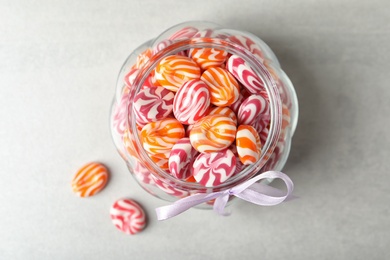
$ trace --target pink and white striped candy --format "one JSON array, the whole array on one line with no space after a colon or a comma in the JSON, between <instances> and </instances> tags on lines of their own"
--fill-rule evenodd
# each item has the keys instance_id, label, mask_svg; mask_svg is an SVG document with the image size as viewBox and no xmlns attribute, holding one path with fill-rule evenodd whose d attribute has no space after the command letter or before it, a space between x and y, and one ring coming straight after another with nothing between
<instances>
[{"instance_id":1,"label":"pink and white striped candy","mask_svg":"<svg viewBox=\"0 0 390 260\"><path fill-rule=\"evenodd\" d=\"M209 90L207 86L203 81L196 79L188 81L179 88L174 98L173 105L173 113L177 120L183 124L193 124L203 117L207 115L210 104L210 94Z\"/></svg>"},{"instance_id":2,"label":"pink and white striped candy","mask_svg":"<svg viewBox=\"0 0 390 260\"><path fill-rule=\"evenodd\" d=\"M150 171L139 162L137 161L135 161L134 174L139 181L146 184L152 184L154 183L151 177L151 175Z\"/></svg>"},{"instance_id":3,"label":"pink and white striped candy","mask_svg":"<svg viewBox=\"0 0 390 260\"><path fill-rule=\"evenodd\" d=\"M197 152L192 146L189 138L186 137L179 140L172 148L169 158L169 168L170 174L176 178L184 180L188 178L192 175L193 170L192 166L195 156Z\"/></svg>"},{"instance_id":4,"label":"pink and white striped candy","mask_svg":"<svg viewBox=\"0 0 390 260\"><path fill-rule=\"evenodd\" d=\"M154 182L154 185L163 191L167 194L180 198L186 197L187 196L191 194L187 191L182 190L172 186L159 179L153 175L151 175L152 178Z\"/></svg>"},{"instance_id":5,"label":"pink and white striped candy","mask_svg":"<svg viewBox=\"0 0 390 260\"><path fill-rule=\"evenodd\" d=\"M173 108L174 93L162 87L154 87L152 88L147 88L141 91L135 96L133 106L137 123L141 126L143 126L150 122L161 120L165 118L172 112Z\"/></svg>"},{"instance_id":6,"label":"pink and white striped candy","mask_svg":"<svg viewBox=\"0 0 390 260\"><path fill-rule=\"evenodd\" d=\"M234 36L230 36L227 40L237 44L243 47L251 52L259 61L263 62L264 60L264 55L260 47L253 41L249 38L245 36L239 35L235 35Z\"/></svg>"},{"instance_id":7,"label":"pink and white striped candy","mask_svg":"<svg viewBox=\"0 0 390 260\"><path fill-rule=\"evenodd\" d=\"M146 217L144 211L140 205L134 201L129 199L118 199L112 206L110 210L110 215L113 223L118 229L127 234L135 234L143 230L146 224Z\"/></svg>"},{"instance_id":8,"label":"pink and white striped candy","mask_svg":"<svg viewBox=\"0 0 390 260\"><path fill-rule=\"evenodd\" d=\"M132 87L137 76L139 72L139 69L133 68L134 69L130 69L130 71L125 75L124 80L126 84L128 87ZM156 85L153 82L153 78L150 74L144 82L141 88L142 89L153 87Z\"/></svg>"},{"instance_id":9,"label":"pink and white striped candy","mask_svg":"<svg viewBox=\"0 0 390 260\"><path fill-rule=\"evenodd\" d=\"M245 167L240 160L239 157L237 150L236 144L234 143L228 148L232 151L236 158L236 169L234 174L232 175L235 175L241 172Z\"/></svg>"},{"instance_id":10,"label":"pink and white striped candy","mask_svg":"<svg viewBox=\"0 0 390 260\"><path fill-rule=\"evenodd\" d=\"M246 61L240 57L236 55L232 55L228 60L226 66L227 70L239 81L240 81L247 90L253 94L257 94L259 91L264 90L264 83L261 78L259 78Z\"/></svg>"},{"instance_id":11,"label":"pink and white striped candy","mask_svg":"<svg viewBox=\"0 0 390 260\"><path fill-rule=\"evenodd\" d=\"M177 31L169 37L169 40L183 40L191 38L198 32L198 29L194 27L188 26Z\"/></svg>"},{"instance_id":12,"label":"pink and white striped candy","mask_svg":"<svg viewBox=\"0 0 390 260\"><path fill-rule=\"evenodd\" d=\"M239 93L239 95L236 102L235 102L229 106L235 114L238 114L238 111L242 103L245 99L243 95L241 94L243 93Z\"/></svg>"},{"instance_id":13,"label":"pink and white striped candy","mask_svg":"<svg viewBox=\"0 0 390 260\"><path fill-rule=\"evenodd\" d=\"M127 127L127 123L126 119L127 119L126 115L127 109L127 102L129 98L129 93L124 93L121 98L120 102L116 105L113 112L112 121L113 127L115 130L119 135L123 135Z\"/></svg>"},{"instance_id":14,"label":"pink and white striped candy","mask_svg":"<svg viewBox=\"0 0 390 260\"><path fill-rule=\"evenodd\" d=\"M154 46L153 51L153 55L166 48L174 43L175 41L167 39L165 39L163 40ZM180 52L176 54L179 55L186 56L185 50Z\"/></svg>"},{"instance_id":15,"label":"pink and white striped candy","mask_svg":"<svg viewBox=\"0 0 390 260\"><path fill-rule=\"evenodd\" d=\"M198 156L195 161L193 165L194 171L193 175L196 181L202 185L208 187L213 187L221 184L234 174L236 169L236 157L231 150L227 149L219 152L203 153Z\"/></svg>"},{"instance_id":16,"label":"pink and white striped candy","mask_svg":"<svg viewBox=\"0 0 390 260\"><path fill-rule=\"evenodd\" d=\"M263 96L259 95L252 95L243 101L238 111L237 118L238 116L238 123L241 124L247 125L251 125L261 116L265 114L268 114L269 109L269 105L268 102Z\"/></svg>"}]
</instances>

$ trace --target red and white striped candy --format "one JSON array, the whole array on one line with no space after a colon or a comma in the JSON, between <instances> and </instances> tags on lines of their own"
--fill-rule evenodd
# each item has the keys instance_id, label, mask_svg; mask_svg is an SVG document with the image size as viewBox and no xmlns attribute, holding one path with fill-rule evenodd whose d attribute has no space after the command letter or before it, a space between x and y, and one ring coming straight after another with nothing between
<instances>
[{"instance_id":1,"label":"red and white striped candy","mask_svg":"<svg viewBox=\"0 0 390 260\"><path fill-rule=\"evenodd\" d=\"M153 175L151 176L154 181L155 186L162 190L163 191L167 194L177 197L182 198L188 196L190 193L187 191L182 190L172 186L164 182L160 179L158 179Z\"/></svg>"},{"instance_id":2,"label":"red and white striped candy","mask_svg":"<svg viewBox=\"0 0 390 260\"><path fill-rule=\"evenodd\" d=\"M146 224L146 218L145 213L141 206L133 200L127 199L118 199L112 206L110 210L110 215L113 223L118 229L127 234L135 234L143 230Z\"/></svg>"},{"instance_id":3,"label":"red and white striped candy","mask_svg":"<svg viewBox=\"0 0 390 260\"><path fill-rule=\"evenodd\" d=\"M178 55L172 55L164 58L159 62L154 71L154 78L162 87L166 88L171 91L175 92L186 82L193 79L199 79L201 75L200 69L196 63L190 58Z\"/></svg>"},{"instance_id":4,"label":"red and white striped candy","mask_svg":"<svg viewBox=\"0 0 390 260\"><path fill-rule=\"evenodd\" d=\"M262 146L264 146L268 137L269 133L269 126L268 126L264 128L263 128L261 132L259 134L260 139L262 144Z\"/></svg>"},{"instance_id":5,"label":"red and white striped candy","mask_svg":"<svg viewBox=\"0 0 390 260\"><path fill-rule=\"evenodd\" d=\"M235 102L229 106L235 114L238 114L238 111L242 103L245 99L243 95L241 94L243 93L239 93L239 95L236 101L237 102Z\"/></svg>"},{"instance_id":6,"label":"red and white striped candy","mask_svg":"<svg viewBox=\"0 0 390 260\"><path fill-rule=\"evenodd\" d=\"M263 62L264 60L264 55L261 50L259 46L249 38L245 36L239 35L233 35L235 36L231 36L226 39L241 46L250 51L259 61Z\"/></svg>"},{"instance_id":7,"label":"red and white striped candy","mask_svg":"<svg viewBox=\"0 0 390 260\"><path fill-rule=\"evenodd\" d=\"M108 169L102 164L93 162L85 165L77 171L75 175L72 180L72 186L73 192L82 197L86 197L93 196L104 188L107 182L108 178Z\"/></svg>"},{"instance_id":8,"label":"red and white striped candy","mask_svg":"<svg viewBox=\"0 0 390 260\"><path fill-rule=\"evenodd\" d=\"M186 137L179 140L172 148L169 158L169 168L170 174L179 179L185 180L189 178L192 174L193 170L192 166L194 158L197 152L192 146L188 137Z\"/></svg>"},{"instance_id":9,"label":"red and white striped candy","mask_svg":"<svg viewBox=\"0 0 390 260\"><path fill-rule=\"evenodd\" d=\"M122 135L126 129L127 125L127 120L126 122L127 116L127 102L129 98L129 93L124 93L121 98L120 102L115 106L114 111L112 118L112 122L114 130L120 135Z\"/></svg>"},{"instance_id":10,"label":"red and white striped candy","mask_svg":"<svg viewBox=\"0 0 390 260\"><path fill-rule=\"evenodd\" d=\"M212 108L211 108L208 114L209 115L220 115L228 117L232 119L237 126L237 119L236 115L233 111L233 110L228 107L214 107Z\"/></svg>"},{"instance_id":11,"label":"red and white striped candy","mask_svg":"<svg viewBox=\"0 0 390 260\"><path fill-rule=\"evenodd\" d=\"M174 93L162 87L154 87L152 88L148 88L141 91L135 96L133 106L137 123L141 126L143 126L149 122L161 120L165 118L172 112L173 108Z\"/></svg>"},{"instance_id":12,"label":"red and white striped candy","mask_svg":"<svg viewBox=\"0 0 390 260\"><path fill-rule=\"evenodd\" d=\"M210 48L192 48L191 50L190 48L188 55L204 70L205 70L212 67L218 67L220 66L226 61L228 53L225 51L220 49Z\"/></svg>"},{"instance_id":13,"label":"red and white striped candy","mask_svg":"<svg viewBox=\"0 0 390 260\"><path fill-rule=\"evenodd\" d=\"M188 26L177 31L169 37L169 40L183 40L191 38L198 32L198 29L194 27Z\"/></svg>"},{"instance_id":14,"label":"red and white striped candy","mask_svg":"<svg viewBox=\"0 0 390 260\"><path fill-rule=\"evenodd\" d=\"M238 123L241 124L247 125L251 125L261 116L265 114L268 114L269 109L269 105L268 102L263 96L259 95L252 95L247 98L247 99L243 101L238 111L237 117L238 119Z\"/></svg>"},{"instance_id":15,"label":"red and white striped candy","mask_svg":"<svg viewBox=\"0 0 390 260\"><path fill-rule=\"evenodd\" d=\"M245 167L240 160L239 157L237 150L236 144L234 143L228 148L232 151L236 158L236 169L234 174L232 175L235 175L241 172Z\"/></svg>"},{"instance_id":16,"label":"red and white striped candy","mask_svg":"<svg viewBox=\"0 0 390 260\"><path fill-rule=\"evenodd\" d=\"M204 37L208 38L216 36L215 35L215 34L213 29L205 29L203 30L198 32L192 37L195 38L206 38Z\"/></svg>"},{"instance_id":17,"label":"red and white striped candy","mask_svg":"<svg viewBox=\"0 0 390 260\"><path fill-rule=\"evenodd\" d=\"M256 130L252 126L246 125L240 125L238 128L236 138L236 146L240 161L245 165L253 164L260 158L261 154L261 142L258 134Z\"/></svg>"},{"instance_id":18,"label":"red and white striped candy","mask_svg":"<svg viewBox=\"0 0 390 260\"><path fill-rule=\"evenodd\" d=\"M151 177L151 174L149 170L140 163L141 162L136 161L135 164L134 171L133 169L134 174L140 182L147 184L153 184L154 182Z\"/></svg>"},{"instance_id":19,"label":"red and white striped candy","mask_svg":"<svg viewBox=\"0 0 390 260\"><path fill-rule=\"evenodd\" d=\"M236 158L232 151L228 149L219 152L205 153L200 154L196 159L193 165L194 169L193 175L196 181L202 185L208 187L213 187L221 184L224 182L235 173L236 165Z\"/></svg>"},{"instance_id":20,"label":"red and white striped candy","mask_svg":"<svg viewBox=\"0 0 390 260\"><path fill-rule=\"evenodd\" d=\"M193 124L206 115L207 115L209 109L210 103L210 94L209 90L207 86L203 81L196 79L188 81L183 85L179 88L174 98L173 107L173 111L174 115L178 121L184 124Z\"/></svg>"},{"instance_id":21,"label":"red and white striped candy","mask_svg":"<svg viewBox=\"0 0 390 260\"><path fill-rule=\"evenodd\" d=\"M261 78L256 75L255 73L246 61L240 57L236 55L232 55L228 60L226 66L227 70L240 82L241 82L246 89L253 94L257 94L259 91L264 90L264 84Z\"/></svg>"},{"instance_id":22,"label":"red and white striped candy","mask_svg":"<svg viewBox=\"0 0 390 260\"><path fill-rule=\"evenodd\" d=\"M134 81L137 76L139 72L139 69L133 68L134 69L130 69L130 71L125 75L124 80L126 84L128 87L132 87L134 83ZM151 75L150 74L144 82L142 88L141 86L141 90L144 89L154 87L156 84L153 83L153 76Z\"/></svg>"},{"instance_id":23,"label":"red and white striped candy","mask_svg":"<svg viewBox=\"0 0 390 260\"><path fill-rule=\"evenodd\" d=\"M144 66L149 60L152 57L153 53L152 49L150 48L149 48L145 50L137 56L137 60L135 65L132 67L138 69Z\"/></svg>"},{"instance_id":24,"label":"red and white striped candy","mask_svg":"<svg viewBox=\"0 0 390 260\"><path fill-rule=\"evenodd\" d=\"M210 101L213 105L218 106L228 106L236 102L239 97L240 88L238 83L235 79L231 74L231 73L224 69L219 67L211 67L204 72L201 77L201 80L204 81L209 88L211 96L211 100Z\"/></svg>"},{"instance_id":25,"label":"red and white striped candy","mask_svg":"<svg viewBox=\"0 0 390 260\"><path fill-rule=\"evenodd\" d=\"M163 40L154 46L153 50L153 54L155 54L171 45L175 42L175 41L167 39ZM186 55L185 51L180 51L182 52L177 53L177 55L186 56Z\"/></svg>"}]
</instances>

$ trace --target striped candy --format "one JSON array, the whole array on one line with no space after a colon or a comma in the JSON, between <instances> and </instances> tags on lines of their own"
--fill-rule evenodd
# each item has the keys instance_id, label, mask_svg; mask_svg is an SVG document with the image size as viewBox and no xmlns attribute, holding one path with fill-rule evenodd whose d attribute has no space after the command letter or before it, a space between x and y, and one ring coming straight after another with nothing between
<instances>
[{"instance_id":1,"label":"striped candy","mask_svg":"<svg viewBox=\"0 0 390 260\"><path fill-rule=\"evenodd\" d=\"M203 81L196 79L188 81L183 85L179 88L174 98L173 105L173 111L174 115L178 121L184 124L193 124L206 115L209 109L210 103L210 94L209 90L207 86Z\"/></svg>"},{"instance_id":2,"label":"striped candy","mask_svg":"<svg viewBox=\"0 0 390 260\"><path fill-rule=\"evenodd\" d=\"M235 173L236 165L236 158L232 151L228 149L218 152L204 153L200 154L196 159L193 165L194 169L194 177L197 182L202 185L207 187L211 187L219 185L226 181L230 177Z\"/></svg>"},{"instance_id":3,"label":"striped candy","mask_svg":"<svg viewBox=\"0 0 390 260\"><path fill-rule=\"evenodd\" d=\"M166 48L174 43L175 41L167 39L163 40L154 46L153 50L153 54L155 54ZM181 51L176 55L187 56L185 51Z\"/></svg>"},{"instance_id":4,"label":"striped candy","mask_svg":"<svg viewBox=\"0 0 390 260\"><path fill-rule=\"evenodd\" d=\"M238 123L241 124L247 125L251 125L260 117L266 114L268 114L269 109L269 105L268 102L263 96L259 95L252 95L243 101L238 111L237 117L238 119Z\"/></svg>"},{"instance_id":5,"label":"striped candy","mask_svg":"<svg viewBox=\"0 0 390 260\"><path fill-rule=\"evenodd\" d=\"M236 167L235 171L233 175L239 174L245 167L240 160L239 157L237 150L236 144L234 143L228 148L232 151L236 158Z\"/></svg>"},{"instance_id":6,"label":"striped candy","mask_svg":"<svg viewBox=\"0 0 390 260\"><path fill-rule=\"evenodd\" d=\"M110 210L110 214L113 224L121 231L127 234L135 234L143 230L146 224L146 218L145 213L141 206L133 200L127 199L118 199L112 206Z\"/></svg>"},{"instance_id":7,"label":"striped candy","mask_svg":"<svg viewBox=\"0 0 390 260\"><path fill-rule=\"evenodd\" d=\"M138 69L144 66L149 60L152 56L153 54L153 50L150 48L148 48L145 50L137 56L137 60L135 65L132 68Z\"/></svg>"},{"instance_id":8,"label":"striped candy","mask_svg":"<svg viewBox=\"0 0 390 260\"><path fill-rule=\"evenodd\" d=\"M251 52L259 61L263 62L264 60L264 55L261 50L259 46L249 38L245 36L239 35L235 35L234 36L230 36L227 40L237 44L243 47Z\"/></svg>"},{"instance_id":9,"label":"striped candy","mask_svg":"<svg viewBox=\"0 0 390 260\"><path fill-rule=\"evenodd\" d=\"M73 178L72 183L72 188L74 193L81 197L86 197L93 196L104 188L107 182L108 178L108 171L106 167L102 164L94 162L92 162L85 165L79 169Z\"/></svg>"},{"instance_id":10,"label":"striped candy","mask_svg":"<svg viewBox=\"0 0 390 260\"><path fill-rule=\"evenodd\" d=\"M237 114L240 107L245 98L244 97L241 92L240 94L239 92L239 95L236 101L237 102L235 102L229 106L233 111L236 115Z\"/></svg>"},{"instance_id":11,"label":"striped candy","mask_svg":"<svg viewBox=\"0 0 390 260\"><path fill-rule=\"evenodd\" d=\"M123 143L126 150L129 155L136 160L138 160L139 156L139 150L135 140L132 132L127 129L126 129L123 135Z\"/></svg>"},{"instance_id":12,"label":"striped candy","mask_svg":"<svg viewBox=\"0 0 390 260\"><path fill-rule=\"evenodd\" d=\"M151 174L149 170L140 163L141 162L136 161L135 164L135 166L133 172L134 174L140 182L147 184L150 184L154 183L150 176Z\"/></svg>"},{"instance_id":13,"label":"striped candy","mask_svg":"<svg viewBox=\"0 0 390 260\"><path fill-rule=\"evenodd\" d=\"M226 70L222 68L218 67L213 67L206 70L201 76L201 80L205 82L209 88L211 96L211 100L210 101L213 105L218 106L228 106L232 104L238 100L240 91L238 83L234 77Z\"/></svg>"},{"instance_id":14,"label":"striped candy","mask_svg":"<svg viewBox=\"0 0 390 260\"><path fill-rule=\"evenodd\" d=\"M155 121L161 120L167 117L172 111L173 107L174 93L162 87L154 87L152 88L148 88L141 91L136 95L134 99L133 108L135 115L137 123L142 126L150 122Z\"/></svg>"},{"instance_id":15,"label":"striped candy","mask_svg":"<svg viewBox=\"0 0 390 260\"><path fill-rule=\"evenodd\" d=\"M164 153L162 154L157 154L149 155L150 157L157 166L163 170L165 170L165 171L169 170L169 165L168 161L169 157L169 153Z\"/></svg>"},{"instance_id":16,"label":"striped candy","mask_svg":"<svg viewBox=\"0 0 390 260\"><path fill-rule=\"evenodd\" d=\"M126 118L127 112L127 102L129 98L129 93L124 93L121 98L120 102L115 106L113 115L112 117L112 121L113 127L118 134L121 135L123 134L127 127L127 120L126 122L127 116Z\"/></svg>"},{"instance_id":17,"label":"striped candy","mask_svg":"<svg viewBox=\"0 0 390 260\"><path fill-rule=\"evenodd\" d=\"M167 194L177 197L182 198L188 196L190 193L187 191L182 190L172 186L158 178L153 175L151 175L151 176L154 181L154 185L163 191Z\"/></svg>"},{"instance_id":18,"label":"striped candy","mask_svg":"<svg viewBox=\"0 0 390 260\"><path fill-rule=\"evenodd\" d=\"M174 92L175 92L186 82L192 79L199 79L201 75L200 69L196 63L190 58L178 55L172 55L166 57L159 62L154 71L154 77L157 82L162 86Z\"/></svg>"},{"instance_id":19,"label":"striped candy","mask_svg":"<svg viewBox=\"0 0 390 260\"><path fill-rule=\"evenodd\" d=\"M184 137L185 133L183 125L175 119L171 118L167 118L159 121L149 123L143 127L140 133L140 138L144 149L151 155L165 154L169 153L174 144L180 139Z\"/></svg>"},{"instance_id":20,"label":"striped candy","mask_svg":"<svg viewBox=\"0 0 390 260\"><path fill-rule=\"evenodd\" d=\"M252 126L246 125L240 125L238 128L236 138L236 145L237 151L239 158L243 165L248 165L253 164L260 158L261 152L261 142L258 134L256 130Z\"/></svg>"},{"instance_id":21,"label":"striped candy","mask_svg":"<svg viewBox=\"0 0 390 260\"><path fill-rule=\"evenodd\" d=\"M186 137L179 140L172 148L169 158L169 170L171 175L179 179L183 179L184 180L188 178L192 175L192 164L195 156L197 152L192 146L189 138Z\"/></svg>"},{"instance_id":22,"label":"striped candy","mask_svg":"<svg viewBox=\"0 0 390 260\"><path fill-rule=\"evenodd\" d=\"M226 51L218 49L212 48L192 48L191 50L190 48L188 55L204 70L205 70L212 67L218 67L220 66L226 61L228 53Z\"/></svg>"},{"instance_id":23,"label":"striped candy","mask_svg":"<svg viewBox=\"0 0 390 260\"><path fill-rule=\"evenodd\" d=\"M125 75L124 80L126 84L128 87L132 87L137 76L139 72L139 69L137 69L133 68L135 69L130 69L130 71ZM150 88L156 86L155 82L154 84L153 81L153 76L151 75L149 75L142 85L141 90L143 89Z\"/></svg>"},{"instance_id":24,"label":"striped candy","mask_svg":"<svg viewBox=\"0 0 390 260\"><path fill-rule=\"evenodd\" d=\"M228 107L214 107L212 108L211 108L208 114L209 115L220 115L228 117L232 119L237 126L237 119L236 115L233 111L233 110Z\"/></svg>"},{"instance_id":25,"label":"striped candy","mask_svg":"<svg viewBox=\"0 0 390 260\"><path fill-rule=\"evenodd\" d=\"M262 80L255 73L245 60L240 57L236 55L232 55L228 60L226 66L227 69L237 80L241 82L246 89L253 94L257 94L259 91L264 90L264 84Z\"/></svg>"},{"instance_id":26,"label":"striped candy","mask_svg":"<svg viewBox=\"0 0 390 260\"><path fill-rule=\"evenodd\" d=\"M169 40L183 40L191 38L198 32L198 29L194 27L188 26L177 31L169 37Z\"/></svg>"},{"instance_id":27,"label":"striped candy","mask_svg":"<svg viewBox=\"0 0 390 260\"><path fill-rule=\"evenodd\" d=\"M207 152L215 152L220 151L230 146L233 142L235 138L236 132L236 125L232 119L228 117L219 115L210 115L212 116L207 116L197 122L193 127L190 133L190 140L193 147L198 151L202 153Z\"/></svg>"}]
</instances>

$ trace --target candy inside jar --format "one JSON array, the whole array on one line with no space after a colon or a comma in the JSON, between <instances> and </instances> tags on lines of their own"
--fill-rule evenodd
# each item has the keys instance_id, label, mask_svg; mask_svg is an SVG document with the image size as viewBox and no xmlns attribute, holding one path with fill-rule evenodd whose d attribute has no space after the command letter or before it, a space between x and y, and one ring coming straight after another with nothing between
<instances>
[{"instance_id":1,"label":"candy inside jar","mask_svg":"<svg viewBox=\"0 0 390 260\"><path fill-rule=\"evenodd\" d=\"M216 24L191 22L173 27L156 38L144 44L131 54L122 68L117 85L117 95L114 100L111 119L112 133L117 149L127 164L130 171L145 190L158 197L172 201L195 194L225 190L237 185L268 169L281 170L288 156L290 144L297 120L297 103L293 86L281 69L279 63L270 48L258 38L248 33L222 28Z\"/></svg>"}]
</instances>

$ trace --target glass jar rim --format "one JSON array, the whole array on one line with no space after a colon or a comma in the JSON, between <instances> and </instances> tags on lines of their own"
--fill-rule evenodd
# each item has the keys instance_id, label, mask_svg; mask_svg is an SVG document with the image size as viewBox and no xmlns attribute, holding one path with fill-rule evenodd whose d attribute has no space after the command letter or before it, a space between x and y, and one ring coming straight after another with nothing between
<instances>
[{"instance_id":1,"label":"glass jar rim","mask_svg":"<svg viewBox=\"0 0 390 260\"><path fill-rule=\"evenodd\" d=\"M134 134L134 141L137 148L140 162L147 168L154 177L159 179L169 185L174 185L176 188L188 191L202 192L206 192L211 189L214 191L222 191L233 187L251 178L257 174L269 159L275 147L281 131L282 112L282 103L277 86L273 78L267 69L250 51L235 43L217 38L211 38L203 37L201 38L194 38L178 41L153 54L147 62L140 68L132 86L134 93L138 93L150 74L161 60L166 57L192 48L211 48L224 50L231 54L235 54L246 61L254 72L261 78L264 83L264 87L269 97L270 113L270 127L266 142L262 148L262 154L259 160L255 163L246 167L241 171L219 185L208 188L197 183L189 182L175 178L155 164L145 151L138 135ZM132 100L135 95L129 95L126 107L127 109L126 114L127 128L132 131L127 131L127 135L138 132L135 120L129 120L134 117L133 104Z\"/></svg>"}]
</instances>

